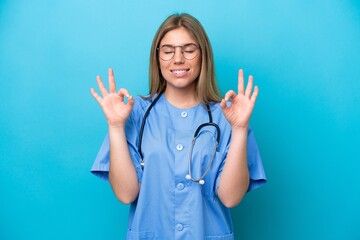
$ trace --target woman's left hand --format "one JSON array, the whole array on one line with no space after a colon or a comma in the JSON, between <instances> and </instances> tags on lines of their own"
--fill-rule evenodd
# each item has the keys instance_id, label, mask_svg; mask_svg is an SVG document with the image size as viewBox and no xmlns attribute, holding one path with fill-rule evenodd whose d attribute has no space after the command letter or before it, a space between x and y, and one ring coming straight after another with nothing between
<instances>
[{"instance_id":1,"label":"woman's left hand","mask_svg":"<svg viewBox=\"0 0 360 240\"><path fill-rule=\"evenodd\" d=\"M220 106L226 118L230 124L232 128L247 128L250 119L255 103L258 93L258 88L256 85L252 91L253 85L253 76L250 75L248 78L248 83L244 92L244 74L241 68L238 73L238 95L233 90L229 90L225 95L224 99L221 101ZM230 98L232 101L229 107L226 103Z\"/></svg>"}]
</instances>

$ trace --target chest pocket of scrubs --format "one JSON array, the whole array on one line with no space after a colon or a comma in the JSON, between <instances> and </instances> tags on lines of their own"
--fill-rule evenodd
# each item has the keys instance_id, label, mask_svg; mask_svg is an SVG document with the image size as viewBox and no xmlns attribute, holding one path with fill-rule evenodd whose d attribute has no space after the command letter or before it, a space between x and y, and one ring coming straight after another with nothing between
<instances>
[{"instance_id":1,"label":"chest pocket of scrubs","mask_svg":"<svg viewBox=\"0 0 360 240\"><path fill-rule=\"evenodd\" d=\"M228 234L220 236L205 236L205 240L232 240L234 239L234 235L231 233L232 234Z\"/></svg>"},{"instance_id":2,"label":"chest pocket of scrubs","mask_svg":"<svg viewBox=\"0 0 360 240\"><path fill-rule=\"evenodd\" d=\"M130 229L128 229L127 235L126 239L129 240L150 240L157 239L152 231L134 231Z\"/></svg>"}]
</instances>

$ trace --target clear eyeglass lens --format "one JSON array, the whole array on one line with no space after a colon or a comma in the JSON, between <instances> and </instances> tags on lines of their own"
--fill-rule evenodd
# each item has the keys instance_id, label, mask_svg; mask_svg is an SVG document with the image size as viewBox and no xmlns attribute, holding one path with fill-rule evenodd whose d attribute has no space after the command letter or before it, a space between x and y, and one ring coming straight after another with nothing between
<instances>
[{"instance_id":1,"label":"clear eyeglass lens","mask_svg":"<svg viewBox=\"0 0 360 240\"><path fill-rule=\"evenodd\" d=\"M181 46L181 52L184 58L188 60L190 60L194 59L197 55L199 51L199 47L197 45L193 44L186 44L188 45ZM160 48L159 55L161 59L166 61L170 60L174 57L175 53L177 47L171 46L164 46Z\"/></svg>"}]
</instances>

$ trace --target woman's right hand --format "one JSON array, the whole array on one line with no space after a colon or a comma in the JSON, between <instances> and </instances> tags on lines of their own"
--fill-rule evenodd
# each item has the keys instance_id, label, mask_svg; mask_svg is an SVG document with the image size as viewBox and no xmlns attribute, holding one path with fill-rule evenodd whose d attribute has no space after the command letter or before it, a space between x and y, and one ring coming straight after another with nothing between
<instances>
[{"instance_id":1,"label":"woman's right hand","mask_svg":"<svg viewBox=\"0 0 360 240\"><path fill-rule=\"evenodd\" d=\"M97 94L93 88L90 89L91 93L101 107L107 120L109 127L124 127L125 123L131 112L134 104L134 100L126 89L122 88L116 94L116 86L114 78L113 70L111 68L108 70L109 92L108 92L99 76L96 77L97 81L102 97ZM126 104L124 101L124 97L126 97L128 101Z\"/></svg>"}]
</instances>

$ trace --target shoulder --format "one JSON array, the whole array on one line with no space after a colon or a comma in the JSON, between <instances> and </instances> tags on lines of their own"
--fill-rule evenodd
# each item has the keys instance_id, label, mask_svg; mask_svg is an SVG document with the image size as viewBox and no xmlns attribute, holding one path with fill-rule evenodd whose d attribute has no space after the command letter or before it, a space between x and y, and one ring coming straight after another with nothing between
<instances>
[{"instance_id":1,"label":"shoulder","mask_svg":"<svg viewBox=\"0 0 360 240\"><path fill-rule=\"evenodd\" d=\"M210 106L210 110L213 117L213 121L220 125L220 124L224 127L230 127L230 126L222 111L221 107L219 102L215 103L212 103Z\"/></svg>"},{"instance_id":2,"label":"shoulder","mask_svg":"<svg viewBox=\"0 0 360 240\"><path fill-rule=\"evenodd\" d=\"M231 134L231 127L229 123L225 117L220 106L220 103L217 102L210 105L210 109L212 116L214 124L215 123L218 125L221 131L222 136L228 138L230 138Z\"/></svg>"},{"instance_id":3,"label":"shoulder","mask_svg":"<svg viewBox=\"0 0 360 240\"><path fill-rule=\"evenodd\" d=\"M151 104L156 97L158 95L156 95L152 97L151 98L147 96L138 96L134 97L134 104L132 112L130 116L134 120L142 119L146 112L149 108Z\"/></svg>"},{"instance_id":4,"label":"shoulder","mask_svg":"<svg viewBox=\"0 0 360 240\"><path fill-rule=\"evenodd\" d=\"M134 98L134 109L143 110L147 111L146 110L149 105L150 105L151 101L151 99L147 99L146 97L141 96L137 96L135 97Z\"/></svg>"},{"instance_id":5,"label":"shoulder","mask_svg":"<svg viewBox=\"0 0 360 240\"><path fill-rule=\"evenodd\" d=\"M132 115L142 115L144 114L151 103L151 99L147 99L146 97L139 96L135 96L137 97L134 97L134 104L132 112Z\"/></svg>"}]
</instances>

